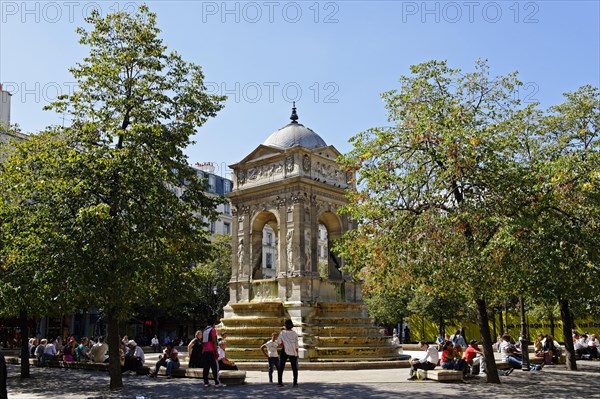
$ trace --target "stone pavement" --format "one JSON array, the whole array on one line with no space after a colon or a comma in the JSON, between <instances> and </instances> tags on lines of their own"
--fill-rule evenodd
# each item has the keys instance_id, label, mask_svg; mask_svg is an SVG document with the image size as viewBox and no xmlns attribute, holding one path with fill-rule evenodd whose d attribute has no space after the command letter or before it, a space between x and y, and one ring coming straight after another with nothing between
<instances>
[{"instance_id":1,"label":"stone pavement","mask_svg":"<svg viewBox=\"0 0 600 399\"><path fill-rule=\"evenodd\" d=\"M125 399L202 398L207 394L218 399L239 398L343 398L347 399L362 398L381 399L402 396L418 399L433 398L487 398L512 399L519 397L539 399L558 398L600 398L598 383L600 379L600 362L580 361L578 372L567 372L564 365L546 367L540 372L523 372L517 369L508 377L501 376L502 385L485 384L485 377L475 377L464 383L441 383L430 381L407 381L408 369L322 371L302 369L300 364L299 388L291 388L291 370L287 367L284 374L284 388L278 388L273 384L269 384L266 371L247 371L247 384L240 386L230 386L217 389L213 386L204 389L201 379L167 379L163 377L156 380L130 374L123 375L125 389L112 393L108 389L109 378L107 373L55 368L31 368L32 379L20 380L18 365L9 365L8 392L10 399Z\"/></svg>"}]
</instances>

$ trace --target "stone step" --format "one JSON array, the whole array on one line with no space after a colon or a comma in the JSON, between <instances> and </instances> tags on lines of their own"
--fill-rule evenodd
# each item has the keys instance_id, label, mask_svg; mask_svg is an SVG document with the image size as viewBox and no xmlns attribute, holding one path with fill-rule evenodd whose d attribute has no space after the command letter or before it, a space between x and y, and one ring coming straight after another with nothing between
<instances>
[{"instance_id":1,"label":"stone step","mask_svg":"<svg viewBox=\"0 0 600 399\"><path fill-rule=\"evenodd\" d=\"M338 347L343 346L386 346L390 345L390 339L379 336L367 337L363 336L357 337L330 337L316 336L315 338L318 346L321 347L334 346Z\"/></svg>"},{"instance_id":2,"label":"stone step","mask_svg":"<svg viewBox=\"0 0 600 399\"><path fill-rule=\"evenodd\" d=\"M340 325L338 326L317 327L313 330L314 334L320 337L339 337L341 338L350 336L357 337L370 337L368 338L382 337L380 333L378 328L370 326L347 325L345 326ZM391 339L390 337L387 338Z\"/></svg>"},{"instance_id":3,"label":"stone step","mask_svg":"<svg viewBox=\"0 0 600 399\"><path fill-rule=\"evenodd\" d=\"M236 317L230 318L223 320L224 330L233 327L244 327L249 326L253 327L268 326L277 326L281 329L285 321L285 317L278 317L268 316L256 317L249 316L245 317Z\"/></svg>"},{"instance_id":4,"label":"stone step","mask_svg":"<svg viewBox=\"0 0 600 399\"><path fill-rule=\"evenodd\" d=\"M362 356L378 357L395 356L393 348L387 347L316 347L315 349L319 358L324 357L340 358L341 357L352 357L359 358Z\"/></svg>"},{"instance_id":5,"label":"stone step","mask_svg":"<svg viewBox=\"0 0 600 399\"><path fill-rule=\"evenodd\" d=\"M344 317L326 316L328 317L320 316L316 316L312 324L318 325L329 326L352 326L350 325L372 326L374 328L372 319L368 318L356 317Z\"/></svg>"},{"instance_id":6,"label":"stone step","mask_svg":"<svg viewBox=\"0 0 600 399\"><path fill-rule=\"evenodd\" d=\"M254 303L233 304L229 305L234 311L236 315L241 316L264 317L262 316L273 317L285 317L285 313L284 308L281 302L258 302Z\"/></svg>"}]
</instances>

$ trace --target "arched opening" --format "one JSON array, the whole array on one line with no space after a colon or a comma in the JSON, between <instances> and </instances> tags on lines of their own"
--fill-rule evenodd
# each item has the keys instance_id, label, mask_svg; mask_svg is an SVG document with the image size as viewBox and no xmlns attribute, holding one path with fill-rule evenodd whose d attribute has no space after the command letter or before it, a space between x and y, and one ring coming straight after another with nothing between
<instances>
[{"instance_id":1,"label":"arched opening","mask_svg":"<svg viewBox=\"0 0 600 399\"><path fill-rule=\"evenodd\" d=\"M342 232L341 224L337 215L332 212L328 211L321 214L318 220L319 224L318 229L317 246L319 251L318 256L319 273L322 278L326 278L330 280L342 280L342 275L340 269L342 266L342 261L332 250L332 242L341 236Z\"/></svg>"},{"instance_id":2,"label":"arched opening","mask_svg":"<svg viewBox=\"0 0 600 399\"><path fill-rule=\"evenodd\" d=\"M272 278L276 277L279 263L277 234L269 224L265 224L262 235L263 239L262 252L262 278Z\"/></svg>"},{"instance_id":3,"label":"arched opening","mask_svg":"<svg viewBox=\"0 0 600 399\"><path fill-rule=\"evenodd\" d=\"M252 243L250 256L252 269L251 276L253 280L276 277L278 262L277 250L278 238L278 222L275 214L268 211L264 211L257 214L252 223L251 238Z\"/></svg>"}]
</instances>

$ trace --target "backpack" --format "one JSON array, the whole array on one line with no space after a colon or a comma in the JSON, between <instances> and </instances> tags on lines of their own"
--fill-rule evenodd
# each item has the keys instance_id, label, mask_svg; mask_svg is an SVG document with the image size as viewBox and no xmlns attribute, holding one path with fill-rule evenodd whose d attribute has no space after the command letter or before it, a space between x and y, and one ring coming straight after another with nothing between
<instances>
[{"instance_id":1,"label":"backpack","mask_svg":"<svg viewBox=\"0 0 600 399\"><path fill-rule=\"evenodd\" d=\"M211 339L210 335L212 331L213 328L211 326L207 326L203 331L202 336L202 340L201 342L202 346L207 343L211 341Z\"/></svg>"}]
</instances>

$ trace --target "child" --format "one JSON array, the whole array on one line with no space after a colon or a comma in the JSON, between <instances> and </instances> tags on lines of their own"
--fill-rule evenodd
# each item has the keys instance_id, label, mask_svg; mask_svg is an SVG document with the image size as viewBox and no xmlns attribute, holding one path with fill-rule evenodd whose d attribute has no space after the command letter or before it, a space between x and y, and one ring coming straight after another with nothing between
<instances>
[{"instance_id":1,"label":"child","mask_svg":"<svg viewBox=\"0 0 600 399\"><path fill-rule=\"evenodd\" d=\"M277 332L272 332L271 340L262 345L260 349L267 358L268 360L268 370L269 382L272 383L273 381L273 367L278 370L278 363L279 359L277 350L278 346L277 342L278 334Z\"/></svg>"}]
</instances>

